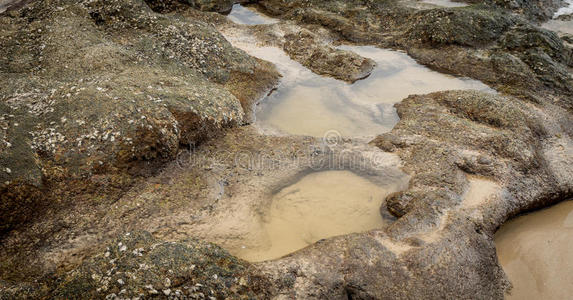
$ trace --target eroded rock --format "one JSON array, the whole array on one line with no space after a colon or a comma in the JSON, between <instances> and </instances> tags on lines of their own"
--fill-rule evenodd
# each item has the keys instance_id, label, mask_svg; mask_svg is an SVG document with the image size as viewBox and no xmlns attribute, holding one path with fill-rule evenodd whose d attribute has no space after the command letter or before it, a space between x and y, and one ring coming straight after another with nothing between
<instances>
[{"instance_id":1,"label":"eroded rock","mask_svg":"<svg viewBox=\"0 0 573 300\"><path fill-rule=\"evenodd\" d=\"M285 36L284 51L294 60L299 62L317 74L328 75L341 80L347 81L351 83L369 76L375 66L375 62L370 59L362 57L352 52L336 49L326 46L320 47L314 36L309 32L302 32L295 34L290 34Z\"/></svg>"},{"instance_id":2,"label":"eroded rock","mask_svg":"<svg viewBox=\"0 0 573 300\"><path fill-rule=\"evenodd\" d=\"M87 178L95 174L111 174L140 168L145 161L166 161L174 159L180 144L198 144L226 128L243 124L244 108L252 114L252 103L278 82L278 74L273 67L234 48L212 27L200 21L179 19L154 13L142 0L109 2L93 1L70 3L63 1L40 1L32 3L12 16L0 16L0 77L4 83L0 89L4 125L0 158L3 168L14 172L0 172L0 181L4 190L16 185L41 187L52 181ZM246 81L241 78L257 78ZM3 213L9 213L11 205Z\"/></svg>"},{"instance_id":3,"label":"eroded rock","mask_svg":"<svg viewBox=\"0 0 573 300\"><path fill-rule=\"evenodd\" d=\"M61 272L43 284L18 286L7 288L0 283L0 297L20 297L24 294L30 297L51 298L142 298L163 296L201 298L233 298L238 299L263 298L271 292L265 278L246 262L238 260L216 245L207 243L194 239L189 239L177 242L166 242L155 239L148 232L137 232L123 235L111 242L101 253L83 262L81 266L69 272Z\"/></svg>"}]
</instances>

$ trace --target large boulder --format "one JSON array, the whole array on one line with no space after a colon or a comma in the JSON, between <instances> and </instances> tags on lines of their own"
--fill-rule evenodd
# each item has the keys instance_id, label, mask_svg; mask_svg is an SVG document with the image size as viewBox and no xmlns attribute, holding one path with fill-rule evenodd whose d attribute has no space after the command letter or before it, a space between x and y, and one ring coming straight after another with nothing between
<instances>
[{"instance_id":1,"label":"large boulder","mask_svg":"<svg viewBox=\"0 0 573 300\"><path fill-rule=\"evenodd\" d=\"M482 46L487 45L495 41L509 28L517 22L516 19L497 11L493 10L466 8L468 9L437 9L420 11L412 16L408 23L410 26L407 32L409 39L434 46L447 45L472 46Z\"/></svg>"}]
</instances>

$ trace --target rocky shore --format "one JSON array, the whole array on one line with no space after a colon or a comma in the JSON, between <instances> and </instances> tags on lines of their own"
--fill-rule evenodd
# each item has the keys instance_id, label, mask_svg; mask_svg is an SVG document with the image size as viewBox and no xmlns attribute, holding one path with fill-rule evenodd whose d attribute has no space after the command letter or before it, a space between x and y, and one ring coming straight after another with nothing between
<instances>
[{"instance_id":1,"label":"rocky shore","mask_svg":"<svg viewBox=\"0 0 573 300\"><path fill-rule=\"evenodd\" d=\"M504 222L519 214L573 198L573 49L567 38L538 27L565 3L561 1L485 1L458 8L427 8L412 0L271 0L249 1L215 0L46 0L22 2L0 14L0 298L145 298L149 297L231 299L316 299L457 298L500 299L512 288L497 260L493 235ZM253 127L255 105L280 83L280 74L273 65L232 46L222 34L248 34L258 44L278 47L313 72L350 82L369 76L375 62L335 46L343 44L370 45L403 51L433 70L480 80L496 90L496 94L473 91L448 91L410 96L395 106L401 119L391 132L382 134L366 145L342 137L333 145L312 137L263 135ZM409 177L409 185L386 199L380 213L393 221L388 228L327 239L280 259L252 264L236 258L218 246L232 246L249 236L250 228L233 222L242 218L255 220L268 195L310 172L336 167L353 170L341 157L348 154L375 167L357 170L368 176ZM281 21L275 24L249 26L234 24L225 17L236 1L247 4ZM477 182L490 182L497 190L486 197L473 196L471 186ZM264 167L253 165L253 156L262 159Z\"/></svg>"}]
</instances>

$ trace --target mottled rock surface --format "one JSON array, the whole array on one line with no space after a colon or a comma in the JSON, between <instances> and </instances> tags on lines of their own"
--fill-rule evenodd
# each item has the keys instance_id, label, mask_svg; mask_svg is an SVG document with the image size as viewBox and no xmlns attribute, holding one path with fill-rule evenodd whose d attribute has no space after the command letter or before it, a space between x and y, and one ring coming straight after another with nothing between
<instances>
[{"instance_id":1,"label":"mottled rock surface","mask_svg":"<svg viewBox=\"0 0 573 300\"><path fill-rule=\"evenodd\" d=\"M557 34L535 26L557 8L557 1L522 1L481 3L462 8L417 9L404 2L389 0L280 0L252 1L261 10L282 20L279 24L248 27L231 24L216 12L226 11L228 1L85 1L47 0L0 15L0 81L8 83L0 87L0 144L1 182L6 182L1 193L0 296L116 297L146 295L156 290L162 298L199 292L205 296L228 297L323 299L450 298L501 299L511 286L498 263L492 236L500 225L514 215L573 198L573 51ZM419 62L438 71L479 79L497 90L497 94L468 91L450 91L409 97L396 106L401 120L391 132L379 136L368 146L351 140L337 141L345 147L335 150L310 137L261 136L253 127L235 128L251 121L253 104L278 82L274 67L231 47L210 23L220 28L250 32L263 44L278 46L315 72L347 80L360 77L364 59L351 55L338 55L332 44L345 43L369 44L406 51ZM255 219L266 196L306 172L321 170L348 148L356 158L376 153L387 163L399 164L411 178L407 188L387 198L381 212L396 217L388 228L327 239L278 260L251 265L235 259L214 245L186 238L190 236L233 244L248 230L228 220ZM486 181L496 189L481 198L472 194L476 181ZM271 169L254 167L252 158L262 158ZM148 229L154 237L144 234L125 237L125 233ZM343 64L325 65L339 56ZM213 225L222 224L232 231L223 231Z\"/></svg>"},{"instance_id":2,"label":"mottled rock surface","mask_svg":"<svg viewBox=\"0 0 573 300\"><path fill-rule=\"evenodd\" d=\"M26 195L28 204L10 198L23 198L16 191L29 194L56 181L88 178L94 174L144 173L146 162L168 161L174 159L180 144L196 144L217 134L222 128L241 125L246 117L251 118L253 102L277 82L278 74L271 65L256 59L233 47L211 26L203 22L189 19L183 20L154 13L143 1L129 1L37 1L22 9L0 16L0 78L4 84L0 88L1 137L0 160L2 167L0 182L3 199L0 230L4 231L25 219L22 209L43 204ZM255 77L257 82L243 80Z\"/></svg>"},{"instance_id":3,"label":"mottled rock surface","mask_svg":"<svg viewBox=\"0 0 573 300\"><path fill-rule=\"evenodd\" d=\"M320 47L314 36L309 31L303 31L296 34L290 34L285 36L284 51L294 60L300 62L306 67L318 74L331 76L351 83L369 76L375 66L375 62L371 59L365 58L351 52L329 47Z\"/></svg>"},{"instance_id":4,"label":"mottled rock surface","mask_svg":"<svg viewBox=\"0 0 573 300\"><path fill-rule=\"evenodd\" d=\"M232 256L218 246L193 239L176 242L159 241L146 232L126 233L114 240L99 254L85 261L77 268L69 272L59 272L40 284L32 284L22 287L4 289L0 281L0 298L11 298L25 296L37 298L74 299L114 299L158 297L173 298L216 299L242 299L263 298L271 292L267 280L246 263Z\"/></svg>"}]
</instances>

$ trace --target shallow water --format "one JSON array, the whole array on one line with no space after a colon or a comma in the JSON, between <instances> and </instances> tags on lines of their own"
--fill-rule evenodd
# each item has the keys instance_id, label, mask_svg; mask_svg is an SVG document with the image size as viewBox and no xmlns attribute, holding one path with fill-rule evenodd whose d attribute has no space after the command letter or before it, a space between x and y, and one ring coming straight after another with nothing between
<instances>
[{"instance_id":1,"label":"shallow water","mask_svg":"<svg viewBox=\"0 0 573 300\"><path fill-rule=\"evenodd\" d=\"M553 17L556 18L563 15L568 15L573 14L573 0L565 0L566 5L558 10L554 15Z\"/></svg>"},{"instance_id":2,"label":"shallow water","mask_svg":"<svg viewBox=\"0 0 573 300\"><path fill-rule=\"evenodd\" d=\"M231 13L227 16L230 20L238 24L253 25L267 24L271 24L278 23L278 20L266 16L259 13L253 8L243 6L239 4L234 4Z\"/></svg>"},{"instance_id":3,"label":"shallow water","mask_svg":"<svg viewBox=\"0 0 573 300\"><path fill-rule=\"evenodd\" d=\"M257 119L260 126L275 132L322 137L326 133L335 130L343 136L354 137L371 137L391 130L399 120L393 105L411 94L424 94L442 90L465 89L491 90L481 82L469 79L459 78L435 72L417 63L405 53L366 46L344 46L340 49L352 51L374 60L377 64L371 76L366 79L350 84L331 78L317 75L289 58L286 54L275 48L251 49L246 51L255 56L273 62L284 76L281 85L278 90L262 102L257 112Z\"/></svg>"},{"instance_id":4,"label":"shallow water","mask_svg":"<svg viewBox=\"0 0 573 300\"><path fill-rule=\"evenodd\" d=\"M243 50L251 55L274 63L283 77L277 90L261 102L256 110L257 126L268 134L289 134L322 137L329 133L336 132L342 136L351 137L372 137L391 130L399 120L393 105L411 94L424 94L441 90L474 89L494 92L489 87L479 81L442 74L431 70L417 63L405 53L368 46L341 46L340 49L351 51L374 60L378 64L370 77L351 84L332 78L318 75L293 60L278 47L259 47L252 36L236 36L234 32L227 32L226 37L234 46ZM267 18L254 10L250 10L241 6L235 6L229 18L241 17L240 22L246 24L257 24L261 18Z\"/></svg>"},{"instance_id":5,"label":"shallow water","mask_svg":"<svg viewBox=\"0 0 573 300\"><path fill-rule=\"evenodd\" d=\"M445 7L464 7L469 5L470 4L459 2L455 2L448 0L423 0L420 2L431 4L438 6Z\"/></svg>"},{"instance_id":6,"label":"shallow water","mask_svg":"<svg viewBox=\"0 0 573 300\"><path fill-rule=\"evenodd\" d=\"M499 260L514 287L507 299L569 299L573 293L573 201L568 201L550 208L516 218L503 226L495 235L495 241Z\"/></svg>"},{"instance_id":7,"label":"shallow water","mask_svg":"<svg viewBox=\"0 0 573 300\"><path fill-rule=\"evenodd\" d=\"M262 225L267 237L267 242L263 247L250 248L246 244L244 249L240 249L232 252L243 259L254 262L275 259L310 245L321 239L356 232L362 232L384 227L388 223L380 216L379 209L386 195L399 189L397 184L382 187L349 171L325 171L307 175L294 184L283 189L274 195L268 211L264 213Z\"/></svg>"},{"instance_id":8,"label":"shallow water","mask_svg":"<svg viewBox=\"0 0 573 300\"><path fill-rule=\"evenodd\" d=\"M550 20L542 25L543 28L554 31L559 32L571 34L573 34L573 21Z\"/></svg>"}]
</instances>

